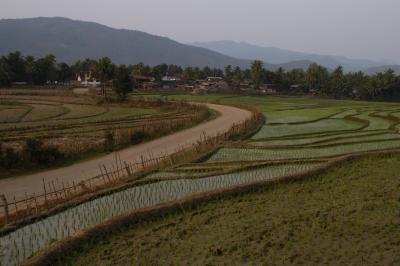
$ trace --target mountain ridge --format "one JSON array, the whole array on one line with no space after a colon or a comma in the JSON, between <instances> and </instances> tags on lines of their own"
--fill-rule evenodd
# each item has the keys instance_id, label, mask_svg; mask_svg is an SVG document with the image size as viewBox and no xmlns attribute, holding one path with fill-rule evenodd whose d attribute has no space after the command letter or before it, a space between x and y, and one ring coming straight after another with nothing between
<instances>
[{"instance_id":1,"label":"mountain ridge","mask_svg":"<svg viewBox=\"0 0 400 266\"><path fill-rule=\"evenodd\" d=\"M228 40L221 40L223 41L203 42L198 42L190 43L190 45L196 46L209 49L218 52L234 57L251 60L258 59L265 61L272 64L281 64L286 62L304 60L311 61L324 66L328 68L333 69L340 65L342 65L346 71L358 71L369 68L385 65L387 63L381 62L377 62L366 59L351 59L343 56L325 55L299 52L275 47L265 47L243 42L239 42Z\"/></svg>"},{"instance_id":2,"label":"mountain ridge","mask_svg":"<svg viewBox=\"0 0 400 266\"><path fill-rule=\"evenodd\" d=\"M60 17L41 17L37 18L17 19L0 19L0 54L4 55L17 50L24 54L29 54L39 58L52 52L58 60L70 63L87 58L97 59L106 56L110 57L117 64L132 64L142 62L152 66L163 63L174 64L185 66L199 66L222 67L228 64L247 68L250 64L250 60L243 60L234 58L203 48L195 47L183 44L166 37L162 37L136 30L116 29L94 22L88 22Z\"/></svg>"},{"instance_id":3,"label":"mountain ridge","mask_svg":"<svg viewBox=\"0 0 400 266\"><path fill-rule=\"evenodd\" d=\"M265 69L273 71L281 67L288 71L297 68L305 69L314 62L325 66L329 69L334 69L339 63L331 60L329 64L325 64L321 60L333 59L329 56L308 54L311 58L303 57L304 53L296 52L278 48L268 48L249 44L244 42L222 41L213 43L235 45L237 50L225 51L211 47L200 47L181 43L167 37L159 36L136 30L122 29L117 29L95 22L89 22L61 17L39 17L35 18L15 19L0 19L0 55L5 55L11 52L19 51L23 54L38 57L42 57L48 54L54 54L59 62L73 63L78 60L83 60L87 58L96 59L107 56L116 64L135 64L140 62L152 66L164 63L179 65L184 67L190 66L223 68L227 65L238 66L242 68L249 68L253 59L265 60ZM368 67L355 69L353 65L352 72L366 69L369 73L390 67L366 60L355 60L360 64L366 64ZM272 49L272 53L259 56L266 49ZM344 57L336 56L334 60L351 60ZM395 64L396 73L400 73L399 67ZM345 64L341 64L346 70L350 68ZM321 61L314 60L316 55ZM292 56L294 52L298 56Z\"/></svg>"}]
</instances>

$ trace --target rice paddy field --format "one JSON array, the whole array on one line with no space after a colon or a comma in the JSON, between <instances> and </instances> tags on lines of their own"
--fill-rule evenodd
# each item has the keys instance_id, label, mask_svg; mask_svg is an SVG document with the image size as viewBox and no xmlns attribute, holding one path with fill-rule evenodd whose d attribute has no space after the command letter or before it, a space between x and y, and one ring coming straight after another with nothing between
<instances>
[{"instance_id":1,"label":"rice paddy field","mask_svg":"<svg viewBox=\"0 0 400 266\"><path fill-rule=\"evenodd\" d=\"M120 233L100 236L74 253L67 254L58 265L400 265L400 220L399 211L400 207L398 165L400 165L400 155L362 158L333 168L327 172L302 181L277 184L253 192L213 201L145 222L134 224L122 229Z\"/></svg>"},{"instance_id":2,"label":"rice paddy field","mask_svg":"<svg viewBox=\"0 0 400 266\"><path fill-rule=\"evenodd\" d=\"M179 264L271 264L276 265L299 264L357 264L374 265L377 260L394 265L399 262L399 243L394 228L399 226L398 215L398 175L400 157L396 155L370 157L347 163L303 182L273 186L256 193L214 202L187 213L172 215L159 221L139 223L125 232L112 236L105 236L101 243L85 246L84 253L73 254L60 264L82 265ZM265 180L273 180L322 168L340 157L347 155L400 149L400 105L395 103L377 103L320 99L237 96L206 96L168 95L169 99L196 101L211 101L226 104L253 106L259 108L265 116L265 124L250 138L239 142L227 143L208 156L197 162L175 166L143 177L147 184L133 187L89 201L21 228L0 238L0 259L3 264L16 264L43 249L56 240L60 240L117 216L139 209L177 200L200 193L213 191Z\"/></svg>"},{"instance_id":3,"label":"rice paddy field","mask_svg":"<svg viewBox=\"0 0 400 266\"><path fill-rule=\"evenodd\" d=\"M81 95L77 96L70 92L61 93L45 91L34 92L27 90L2 90L0 97L0 142L4 151L8 148L18 151L22 150L27 139L40 139L44 146L55 147L67 158L81 157L85 154L94 154L103 151L107 132L113 132L114 143L116 147L122 147L130 144L132 135L138 131L145 132L150 139L152 134L164 135L185 127L193 125L207 119L208 115L201 114L197 110L160 103L150 99L146 101L136 98L126 103L98 103L95 97Z\"/></svg>"}]
</instances>

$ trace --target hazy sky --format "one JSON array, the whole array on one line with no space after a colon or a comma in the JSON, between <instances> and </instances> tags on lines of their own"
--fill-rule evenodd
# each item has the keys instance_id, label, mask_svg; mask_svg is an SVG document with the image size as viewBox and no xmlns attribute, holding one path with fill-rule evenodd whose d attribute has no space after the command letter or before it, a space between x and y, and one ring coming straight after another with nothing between
<instances>
[{"instance_id":1,"label":"hazy sky","mask_svg":"<svg viewBox=\"0 0 400 266\"><path fill-rule=\"evenodd\" d=\"M342 55L354 58L365 58L400 63L400 0L210 0L48 0L0 0L0 18L18 18L44 16L60 16L101 23L113 27L141 30L158 35L166 36L181 42L224 40L244 41L265 46L272 46L307 52Z\"/></svg>"}]
</instances>

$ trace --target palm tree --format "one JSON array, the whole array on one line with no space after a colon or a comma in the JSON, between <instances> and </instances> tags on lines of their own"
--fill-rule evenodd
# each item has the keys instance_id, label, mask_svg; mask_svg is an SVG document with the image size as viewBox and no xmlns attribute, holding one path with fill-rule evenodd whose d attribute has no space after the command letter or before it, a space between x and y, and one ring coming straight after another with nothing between
<instances>
[{"instance_id":1,"label":"palm tree","mask_svg":"<svg viewBox=\"0 0 400 266\"><path fill-rule=\"evenodd\" d=\"M262 74L264 70L263 66L263 62L259 60L256 60L252 63L251 68L251 76L254 82L254 89L259 89L259 88L261 84Z\"/></svg>"},{"instance_id":2,"label":"palm tree","mask_svg":"<svg viewBox=\"0 0 400 266\"><path fill-rule=\"evenodd\" d=\"M244 76L242 70L241 71L240 67L235 67L234 71L233 72L233 78L235 86L235 89L239 89L240 87L241 82L244 80Z\"/></svg>"}]
</instances>

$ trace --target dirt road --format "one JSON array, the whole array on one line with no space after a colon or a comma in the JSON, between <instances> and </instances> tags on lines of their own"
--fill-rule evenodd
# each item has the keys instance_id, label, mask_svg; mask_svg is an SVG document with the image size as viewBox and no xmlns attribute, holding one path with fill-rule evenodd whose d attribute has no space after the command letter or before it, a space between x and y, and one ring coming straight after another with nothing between
<instances>
[{"instance_id":1,"label":"dirt road","mask_svg":"<svg viewBox=\"0 0 400 266\"><path fill-rule=\"evenodd\" d=\"M189 146L196 142L205 131L207 136L211 136L225 132L235 123L242 121L251 116L249 111L233 107L213 104L205 104L210 108L222 113L219 117L213 120L185 130L145 143L124 149L118 152L122 161L132 162L133 161L139 161L142 155L147 157L150 151L154 157L159 157L167 153L171 153L180 147L185 146ZM14 196L18 199L23 198L26 192L29 196L34 193L41 194L43 191L42 178L46 183L57 178L60 183L68 181L70 183L77 182L100 174L99 165L103 165L110 166L115 163L115 154L113 153L65 167L13 178L0 179L0 194L4 194L10 201Z\"/></svg>"}]
</instances>

